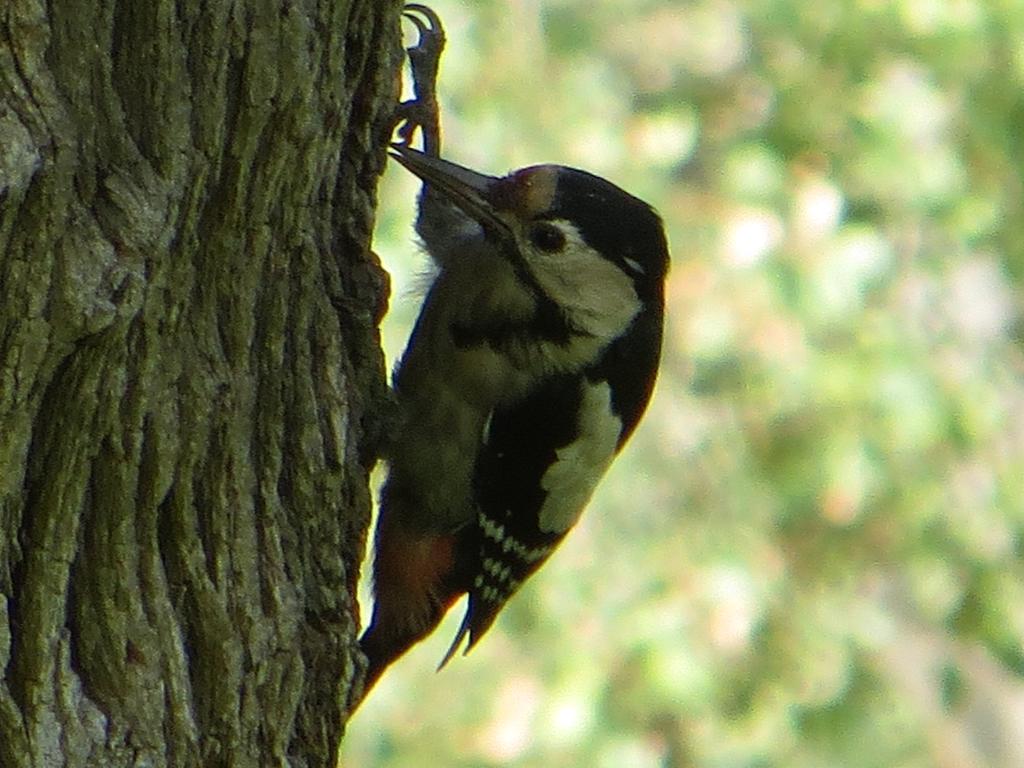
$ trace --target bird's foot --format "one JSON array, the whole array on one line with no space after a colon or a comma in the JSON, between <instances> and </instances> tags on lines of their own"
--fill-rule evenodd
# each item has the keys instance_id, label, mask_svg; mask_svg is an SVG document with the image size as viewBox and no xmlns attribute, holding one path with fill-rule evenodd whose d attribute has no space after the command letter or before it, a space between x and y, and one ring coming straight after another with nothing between
<instances>
[{"instance_id":1,"label":"bird's foot","mask_svg":"<svg viewBox=\"0 0 1024 768\"><path fill-rule=\"evenodd\" d=\"M396 113L396 122L399 144L410 145L417 127L421 130L424 153L437 158L440 154L440 129L439 110L436 95L436 89L440 58L446 41L440 19L435 12L426 6L418 3L405 4L403 15L417 27L418 37L417 43L407 49L413 81L413 98L398 105Z\"/></svg>"}]
</instances>

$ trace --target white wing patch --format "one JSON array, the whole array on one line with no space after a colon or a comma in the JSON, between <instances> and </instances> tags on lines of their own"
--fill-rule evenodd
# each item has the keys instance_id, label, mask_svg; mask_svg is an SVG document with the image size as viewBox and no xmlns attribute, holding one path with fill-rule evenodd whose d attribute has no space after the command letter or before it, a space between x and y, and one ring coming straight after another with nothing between
<instances>
[{"instance_id":1,"label":"white wing patch","mask_svg":"<svg viewBox=\"0 0 1024 768\"><path fill-rule=\"evenodd\" d=\"M557 450L556 459L542 477L540 485L548 493L539 513L539 528L549 533L563 533L575 524L589 500L597 484L612 461L622 426L621 420L611 411L611 389L607 382L584 384L580 411L579 434L575 441Z\"/></svg>"}]
</instances>

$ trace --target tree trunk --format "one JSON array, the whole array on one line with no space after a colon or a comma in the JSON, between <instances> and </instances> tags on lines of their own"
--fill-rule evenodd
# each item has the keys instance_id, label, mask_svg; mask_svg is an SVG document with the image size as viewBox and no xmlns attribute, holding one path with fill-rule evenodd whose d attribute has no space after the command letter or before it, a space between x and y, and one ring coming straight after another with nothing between
<instances>
[{"instance_id":1,"label":"tree trunk","mask_svg":"<svg viewBox=\"0 0 1024 768\"><path fill-rule=\"evenodd\" d=\"M0 766L334 766L350 689L360 681L355 590L370 512L368 484L386 389L376 326L386 301L386 280L369 248L377 178L383 166L401 54L398 2L253 0L4 0L0 15L0 503Z\"/></svg>"}]
</instances>

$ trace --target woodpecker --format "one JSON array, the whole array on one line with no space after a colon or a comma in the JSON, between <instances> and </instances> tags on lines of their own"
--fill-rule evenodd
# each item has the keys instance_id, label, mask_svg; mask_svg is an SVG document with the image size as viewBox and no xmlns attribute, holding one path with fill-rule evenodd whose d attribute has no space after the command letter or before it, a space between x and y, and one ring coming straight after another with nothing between
<instances>
[{"instance_id":1,"label":"woodpecker","mask_svg":"<svg viewBox=\"0 0 1024 768\"><path fill-rule=\"evenodd\" d=\"M439 19L427 7L413 3L404 9L419 31L419 43L410 50L415 99L400 106L400 142L392 145L392 157L423 181L416 229L437 271L393 379L398 417L386 457L388 471L381 494L373 570L374 605L371 623L359 642L368 660L364 691L408 648L431 633L454 602L468 593L466 614L441 667L467 642L466 653L481 639L511 595L545 561L577 521L602 475L634 430L651 397L660 355L668 250L662 222L650 206L599 176L560 165L535 165L501 177L486 175L441 159L435 93L437 63L444 41ZM422 129L424 152L409 146L416 127Z\"/></svg>"}]
</instances>

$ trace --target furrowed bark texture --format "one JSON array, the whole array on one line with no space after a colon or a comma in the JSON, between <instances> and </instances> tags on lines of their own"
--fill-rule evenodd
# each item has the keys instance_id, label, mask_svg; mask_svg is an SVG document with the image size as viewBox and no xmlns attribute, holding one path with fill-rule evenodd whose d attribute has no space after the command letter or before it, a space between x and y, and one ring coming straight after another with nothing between
<instances>
[{"instance_id":1,"label":"furrowed bark texture","mask_svg":"<svg viewBox=\"0 0 1024 768\"><path fill-rule=\"evenodd\" d=\"M386 299L386 282L369 248L377 178L383 166L401 59L399 3L369 0L4 0L0 13L0 514L0 766L333 766L350 688L360 683L355 590L371 505L367 483L386 392L376 326Z\"/></svg>"}]
</instances>

